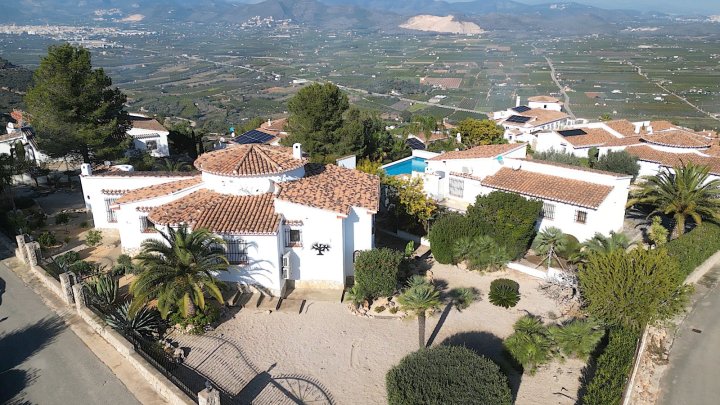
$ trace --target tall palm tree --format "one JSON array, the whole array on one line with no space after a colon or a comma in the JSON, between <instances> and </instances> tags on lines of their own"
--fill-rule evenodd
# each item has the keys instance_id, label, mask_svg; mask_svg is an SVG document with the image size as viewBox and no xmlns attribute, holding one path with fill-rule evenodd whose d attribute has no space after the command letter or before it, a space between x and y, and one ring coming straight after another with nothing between
<instances>
[{"instance_id":1,"label":"tall palm tree","mask_svg":"<svg viewBox=\"0 0 720 405\"><path fill-rule=\"evenodd\" d=\"M583 243L583 254L586 255L589 253L609 253L618 250L627 250L632 244L626 234L621 232L617 233L612 230L609 237L597 233L590 239Z\"/></svg>"},{"instance_id":2,"label":"tall palm tree","mask_svg":"<svg viewBox=\"0 0 720 405\"><path fill-rule=\"evenodd\" d=\"M141 251L137 258L143 270L131 285L130 290L134 297L130 312L134 313L150 300L157 299L157 306L164 320L175 307L186 318L194 316L197 308L205 309L204 293L207 292L222 303L223 298L212 272L227 271L228 262L223 249L224 241L207 230L200 229L189 232L185 226L175 230L170 228L167 234L161 233L164 240L148 240L143 242Z\"/></svg>"},{"instance_id":3,"label":"tall palm tree","mask_svg":"<svg viewBox=\"0 0 720 405\"><path fill-rule=\"evenodd\" d=\"M538 233L532 244L532 247L539 256L547 256L547 267L549 268L553 259L554 259L559 263L556 251L564 249L567 242L567 237L559 228L553 227L546 227Z\"/></svg>"},{"instance_id":4,"label":"tall palm tree","mask_svg":"<svg viewBox=\"0 0 720 405\"><path fill-rule=\"evenodd\" d=\"M689 216L698 226L705 219L720 219L720 179L709 180L709 167L698 165L689 162L675 167L671 170L666 168L660 171L657 175L644 177L644 181L639 188L633 191L627 205L628 207L638 204L647 204L654 208L650 215L661 213L667 215L672 215L675 221L675 227L672 233L678 236L684 234L686 221Z\"/></svg>"},{"instance_id":5,"label":"tall palm tree","mask_svg":"<svg viewBox=\"0 0 720 405\"><path fill-rule=\"evenodd\" d=\"M409 284L407 289L397 298L402 310L407 311L416 315L418 319L419 345L421 349L425 347L425 330L426 312L429 310L434 310L438 308L440 304L440 295L435 286L428 282L421 282L419 278L413 278Z\"/></svg>"}]
</instances>

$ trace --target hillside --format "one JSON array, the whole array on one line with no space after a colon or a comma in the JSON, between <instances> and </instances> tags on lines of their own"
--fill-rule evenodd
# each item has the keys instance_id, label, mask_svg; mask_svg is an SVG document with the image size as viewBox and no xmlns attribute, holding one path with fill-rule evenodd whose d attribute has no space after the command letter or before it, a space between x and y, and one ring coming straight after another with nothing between
<instances>
[{"instance_id":1,"label":"hillside","mask_svg":"<svg viewBox=\"0 0 720 405\"><path fill-rule=\"evenodd\" d=\"M0 114L5 114L9 112L14 108L20 108L22 105L22 100L23 94L30 85L32 77L32 71L22 67L16 66L4 59L0 58ZM5 119L0 119L0 123L4 124Z\"/></svg>"},{"instance_id":2,"label":"hillside","mask_svg":"<svg viewBox=\"0 0 720 405\"><path fill-rule=\"evenodd\" d=\"M485 31L481 28L476 23L459 21L452 15L445 16L423 15L419 15L411 18L399 26L406 29L424 31L444 33L465 34L479 34Z\"/></svg>"}]
</instances>

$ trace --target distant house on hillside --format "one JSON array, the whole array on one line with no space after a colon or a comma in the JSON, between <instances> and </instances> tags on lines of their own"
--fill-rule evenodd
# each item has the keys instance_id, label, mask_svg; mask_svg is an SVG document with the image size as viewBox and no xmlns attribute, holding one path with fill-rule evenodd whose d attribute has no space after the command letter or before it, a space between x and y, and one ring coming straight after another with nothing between
<instances>
[{"instance_id":1,"label":"distant house on hillside","mask_svg":"<svg viewBox=\"0 0 720 405\"><path fill-rule=\"evenodd\" d=\"M278 145L282 139L288 136L288 132L285 129L287 122L287 118L280 118L282 119L270 120L260 125L261 126L236 136L231 133L232 143L241 144L255 144Z\"/></svg>"},{"instance_id":2,"label":"distant house on hillside","mask_svg":"<svg viewBox=\"0 0 720 405\"><path fill-rule=\"evenodd\" d=\"M35 137L35 133L33 129L30 125L26 114L20 110L14 110L9 114L15 122L9 122L6 126L6 135L0 135L0 154L6 154L10 155L14 153L14 148L18 146L18 142L22 144L25 150L26 159L38 162L45 162L51 159L39 150Z\"/></svg>"},{"instance_id":3,"label":"distant house on hillside","mask_svg":"<svg viewBox=\"0 0 720 405\"><path fill-rule=\"evenodd\" d=\"M133 139L133 147L137 150L149 152L154 157L165 157L170 155L169 140L168 142L169 131L154 118L149 117L136 113L131 113L130 118L132 127L126 132L127 136Z\"/></svg>"},{"instance_id":4,"label":"distant house on hillside","mask_svg":"<svg viewBox=\"0 0 720 405\"><path fill-rule=\"evenodd\" d=\"M493 119L501 126L505 129L504 138L511 142L531 142L533 134L545 131L563 128L570 123L570 116L563 111L563 103L554 97L546 96L537 96L528 98L528 105L521 105L520 97L517 98L516 106L502 111L497 111L493 113Z\"/></svg>"}]
</instances>

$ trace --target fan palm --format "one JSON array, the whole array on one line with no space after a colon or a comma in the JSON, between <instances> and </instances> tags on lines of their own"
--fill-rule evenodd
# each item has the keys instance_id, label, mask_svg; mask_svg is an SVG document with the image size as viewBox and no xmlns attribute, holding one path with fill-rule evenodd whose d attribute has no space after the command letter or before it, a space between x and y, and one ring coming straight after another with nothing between
<instances>
[{"instance_id":1,"label":"fan palm","mask_svg":"<svg viewBox=\"0 0 720 405\"><path fill-rule=\"evenodd\" d=\"M228 262L222 247L223 240L203 228L189 232L185 226L175 230L170 228L167 234L161 233L164 240L148 240L143 242L141 251L137 258L143 270L132 284L129 291L135 296L130 309L133 313L150 300L157 298L157 306L164 320L172 309L177 308L184 317L194 317L197 307L205 309L205 299L204 295L206 291L220 302L223 302L221 291L212 274L221 271L227 271Z\"/></svg>"},{"instance_id":2,"label":"fan palm","mask_svg":"<svg viewBox=\"0 0 720 405\"><path fill-rule=\"evenodd\" d=\"M552 352L552 342L547 335L547 329L540 320L532 316L525 316L517 321L514 326L515 332L504 341L504 346L508 351L524 368L528 368L531 374L534 374L538 365L545 363L550 360Z\"/></svg>"},{"instance_id":3,"label":"fan palm","mask_svg":"<svg viewBox=\"0 0 720 405\"><path fill-rule=\"evenodd\" d=\"M157 164L154 165L155 170L160 171L174 172L178 172L189 171L191 167L187 162L177 160L173 160L165 158L155 163Z\"/></svg>"},{"instance_id":4,"label":"fan palm","mask_svg":"<svg viewBox=\"0 0 720 405\"><path fill-rule=\"evenodd\" d=\"M471 268L494 271L499 270L505 266L510 259L510 257L505 246L501 246L491 237L487 235L479 235L472 240L473 246L473 250L470 255L469 259Z\"/></svg>"},{"instance_id":5,"label":"fan palm","mask_svg":"<svg viewBox=\"0 0 720 405\"><path fill-rule=\"evenodd\" d=\"M587 359L602 338L605 332L603 328L596 322L591 320L574 320L561 326L556 326L550 327L548 331L549 335L563 354L567 356L573 356L582 359Z\"/></svg>"},{"instance_id":6,"label":"fan palm","mask_svg":"<svg viewBox=\"0 0 720 405\"><path fill-rule=\"evenodd\" d=\"M597 233L589 240L583 243L583 252L586 256L589 253L609 253L618 250L626 251L632 244L626 234L619 232L621 233L611 232L609 237L603 235L599 233Z\"/></svg>"},{"instance_id":7,"label":"fan palm","mask_svg":"<svg viewBox=\"0 0 720 405\"><path fill-rule=\"evenodd\" d=\"M438 308L440 304L440 294L437 290L434 285L426 281L422 283L414 278L408 288L398 297L398 301L402 310L415 314L418 320L419 346L421 349L425 347L425 328L426 312L429 310L434 310Z\"/></svg>"},{"instance_id":8,"label":"fan palm","mask_svg":"<svg viewBox=\"0 0 720 405\"><path fill-rule=\"evenodd\" d=\"M557 261L557 250L563 251L567 242L566 236L559 228L553 227L547 227L540 231L533 242L532 247L539 256L547 256L547 268L551 267L551 263L554 257Z\"/></svg>"},{"instance_id":9,"label":"fan palm","mask_svg":"<svg viewBox=\"0 0 720 405\"><path fill-rule=\"evenodd\" d=\"M666 168L660 171L657 175L644 177L644 181L639 188L633 191L627 205L628 207L638 204L645 204L655 208L648 216L660 213L667 215L672 215L675 221L674 235L679 236L684 233L686 220L689 216L697 224L701 224L704 219L720 219L720 180L709 178L709 167L689 163L676 166L671 170Z\"/></svg>"}]
</instances>

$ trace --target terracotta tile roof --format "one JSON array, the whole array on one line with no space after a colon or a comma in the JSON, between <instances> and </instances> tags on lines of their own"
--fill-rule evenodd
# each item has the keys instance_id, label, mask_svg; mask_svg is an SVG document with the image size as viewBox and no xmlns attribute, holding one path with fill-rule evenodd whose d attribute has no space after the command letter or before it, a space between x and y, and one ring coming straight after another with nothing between
<instances>
[{"instance_id":1,"label":"terracotta tile roof","mask_svg":"<svg viewBox=\"0 0 720 405\"><path fill-rule=\"evenodd\" d=\"M648 143L664 146L679 148L691 148L695 149L700 148L707 148L711 146L711 140L705 137L688 131L677 129L673 129L660 132L654 132L651 134L642 135L642 140Z\"/></svg>"},{"instance_id":2,"label":"terracotta tile roof","mask_svg":"<svg viewBox=\"0 0 720 405\"><path fill-rule=\"evenodd\" d=\"M275 234L278 230L280 223L280 216L275 213L273 201L274 197L272 193L244 196L222 194L206 189L202 189L169 203L154 208L149 212L148 217L154 223L164 225L173 225L186 224L195 229L205 228L215 233L224 234Z\"/></svg>"},{"instance_id":3,"label":"terracotta tile roof","mask_svg":"<svg viewBox=\"0 0 720 405\"><path fill-rule=\"evenodd\" d=\"M273 120L269 122L265 122L261 124L259 130L263 130L270 134L275 135L279 133L284 131L288 120L288 118L280 118L282 119Z\"/></svg>"},{"instance_id":4,"label":"terracotta tile roof","mask_svg":"<svg viewBox=\"0 0 720 405\"><path fill-rule=\"evenodd\" d=\"M133 128L159 132L168 132L168 130L154 118L148 117L137 116L131 115L130 118L131 124Z\"/></svg>"},{"instance_id":5,"label":"terracotta tile roof","mask_svg":"<svg viewBox=\"0 0 720 405\"><path fill-rule=\"evenodd\" d=\"M450 172L450 175L457 177L465 178L468 179L476 181L481 181L482 179L481 177L475 176L471 174L467 173L454 172Z\"/></svg>"},{"instance_id":6,"label":"terracotta tile roof","mask_svg":"<svg viewBox=\"0 0 720 405\"><path fill-rule=\"evenodd\" d=\"M560 167L573 170L593 173L611 176L621 178L626 177L630 178L631 176L621 173L618 173L595 169L587 167L581 166L577 166L558 162L542 160L536 159L526 158L519 160L523 160L538 164L550 166Z\"/></svg>"},{"instance_id":7,"label":"terracotta tile roof","mask_svg":"<svg viewBox=\"0 0 720 405\"><path fill-rule=\"evenodd\" d=\"M635 125L631 122L625 119L617 120L612 121L604 122L605 125L626 137L636 136L640 134L635 133Z\"/></svg>"},{"instance_id":8,"label":"terracotta tile roof","mask_svg":"<svg viewBox=\"0 0 720 405\"><path fill-rule=\"evenodd\" d=\"M540 95L542 96L537 96L529 97L528 100L530 102L541 102L556 103L560 102L560 100L554 97L550 96Z\"/></svg>"},{"instance_id":9,"label":"terracotta tile roof","mask_svg":"<svg viewBox=\"0 0 720 405\"><path fill-rule=\"evenodd\" d=\"M614 139L608 141L601 146L608 147L625 146L641 144L641 136L625 136L627 137L620 138L614 137Z\"/></svg>"},{"instance_id":10,"label":"terracotta tile roof","mask_svg":"<svg viewBox=\"0 0 720 405\"><path fill-rule=\"evenodd\" d=\"M710 147L710 148L703 150L702 153L714 157L720 157L720 145L717 143L713 143Z\"/></svg>"},{"instance_id":11,"label":"terracotta tile roof","mask_svg":"<svg viewBox=\"0 0 720 405\"><path fill-rule=\"evenodd\" d=\"M295 159L291 148L286 147L255 144L248 144L244 145L231 145L224 149L206 153L197 158L194 163L195 167L201 171L224 176L240 177L283 173L301 167L306 163L305 159Z\"/></svg>"},{"instance_id":12,"label":"terracotta tile roof","mask_svg":"<svg viewBox=\"0 0 720 405\"><path fill-rule=\"evenodd\" d=\"M171 177L184 178L197 176L197 172L179 172L157 171L123 171L113 167L108 168L106 167L102 167L98 170L93 170L93 176L114 177Z\"/></svg>"},{"instance_id":13,"label":"terracotta tile roof","mask_svg":"<svg viewBox=\"0 0 720 405\"><path fill-rule=\"evenodd\" d=\"M202 182L201 176L196 176L191 178L155 185L139 188L128 192L116 201L117 204L124 204L131 203L154 198L171 194L184 190L197 185Z\"/></svg>"},{"instance_id":14,"label":"terracotta tile roof","mask_svg":"<svg viewBox=\"0 0 720 405\"><path fill-rule=\"evenodd\" d=\"M377 212L379 207L380 180L377 176L364 173L357 170L342 168L332 164L323 165L319 164L307 164L306 169L306 177L296 181L285 182L278 185L280 190L277 199L344 214L349 214L351 207L361 207L373 212Z\"/></svg>"},{"instance_id":15,"label":"terracotta tile roof","mask_svg":"<svg viewBox=\"0 0 720 405\"><path fill-rule=\"evenodd\" d=\"M100 194L107 195L123 195L131 191L132 190L126 189L102 189Z\"/></svg>"},{"instance_id":16,"label":"terracotta tile roof","mask_svg":"<svg viewBox=\"0 0 720 405\"><path fill-rule=\"evenodd\" d=\"M702 156L698 154L689 152L687 153L676 153L661 151L645 145L627 147L625 150L632 155L636 156L640 160L656 163L668 167L680 165L686 162L692 162L696 164L708 166L711 174L720 175L720 158L709 156Z\"/></svg>"},{"instance_id":17,"label":"terracotta tile roof","mask_svg":"<svg viewBox=\"0 0 720 405\"><path fill-rule=\"evenodd\" d=\"M538 126L542 125L562 119L570 117L565 113L560 111L541 109L532 109L515 115L517 115L535 118L527 123L533 126ZM516 126L524 126L524 124L516 124ZM511 123L507 122L507 124L514 124L516 123Z\"/></svg>"},{"instance_id":18,"label":"terracotta tile roof","mask_svg":"<svg viewBox=\"0 0 720 405\"><path fill-rule=\"evenodd\" d=\"M657 121L651 121L650 124L654 132L678 128L670 122L665 120L659 120Z\"/></svg>"},{"instance_id":19,"label":"terracotta tile roof","mask_svg":"<svg viewBox=\"0 0 720 405\"><path fill-rule=\"evenodd\" d=\"M578 128L585 132L585 135L563 136L564 140L576 148L581 147L585 147L600 146L610 142L614 141L618 138L602 128ZM561 132L555 131L557 132L562 136Z\"/></svg>"},{"instance_id":20,"label":"terracotta tile roof","mask_svg":"<svg viewBox=\"0 0 720 405\"><path fill-rule=\"evenodd\" d=\"M488 145L481 145L469 149L458 151L451 151L443 153L427 160L438 161L456 159L496 158L499 155L503 155L522 148L526 148L527 143L522 143L520 144L510 144Z\"/></svg>"},{"instance_id":21,"label":"terracotta tile roof","mask_svg":"<svg viewBox=\"0 0 720 405\"><path fill-rule=\"evenodd\" d=\"M565 203L593 209L598 208L612 190L613 187L576 180L566 179L561 177L542 174L521 170L515 170L507 168L502 168L496 174L487 177L480 183L484 186L537 198Z\"/></svg>"}]
</instances>

